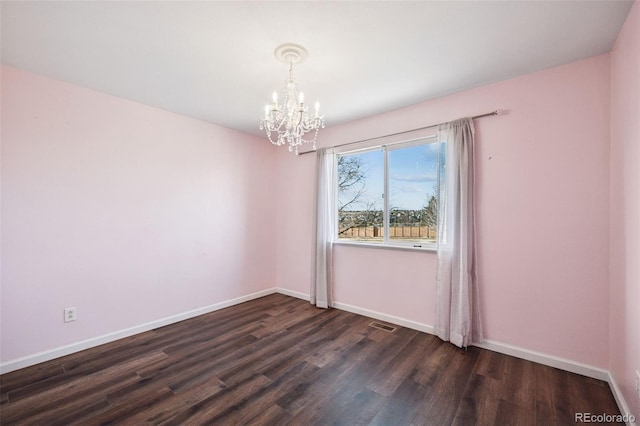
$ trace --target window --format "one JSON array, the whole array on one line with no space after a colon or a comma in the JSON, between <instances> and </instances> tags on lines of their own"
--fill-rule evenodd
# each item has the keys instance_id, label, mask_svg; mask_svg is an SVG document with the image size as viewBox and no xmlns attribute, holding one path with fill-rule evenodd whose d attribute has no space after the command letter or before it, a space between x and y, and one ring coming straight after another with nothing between
<instances>
[{"instance_id":1,"label":"window","mask_svg":"<svg viewBox=\"0 0 640 426\"><path fill-rule=\"evenodd\" d=\"M438 197L444 176L445 151L444 144L436 141L434 137L429 137L410 142L337 155L337 169L338 241L371 242L384 244L428 247L436 242L437 232Z\"/></svg>"}]
</instances>

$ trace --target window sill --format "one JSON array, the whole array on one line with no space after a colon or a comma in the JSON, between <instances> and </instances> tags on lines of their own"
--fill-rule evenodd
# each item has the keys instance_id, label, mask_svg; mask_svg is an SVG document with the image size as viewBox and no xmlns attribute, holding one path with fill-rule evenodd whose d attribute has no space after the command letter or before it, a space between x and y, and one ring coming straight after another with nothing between
<instances>
[{"instance_id":1,"label":"window sill","mask_svg":"<svg viewBox=\"0 0 640 426\"><path fill-rule=\"evenodd\" d=\"M410 245L398 244L387 244L367 242L363 242L345 241L338 240L333 242L334 245L355 246L361 247L382 249L407 251L428 252L436 253L437 249L435 245L431 245L420 247L414 247Z\"/></svg>"}]
</instances>

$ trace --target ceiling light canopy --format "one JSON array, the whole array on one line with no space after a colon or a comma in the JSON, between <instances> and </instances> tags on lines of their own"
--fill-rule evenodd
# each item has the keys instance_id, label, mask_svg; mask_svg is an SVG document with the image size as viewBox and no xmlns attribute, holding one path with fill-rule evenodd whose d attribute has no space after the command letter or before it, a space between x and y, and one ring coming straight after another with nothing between
<instances>
[{"instance_id":1,"label":"ceiling light canopy","mask_svg":"<svg viewBox=\"0 0 640 426\"><path fill-rule=\"evenodd\" d=\"M316 101L313 115L309 113L309 108L304 102L304 94L298 91L297 84L293 76L293 65L301 63L307 58L309 52L303 47L296 44L287 43L279 46L275 49L275 57L280 61L289 65L289 76L285 86L283 103L278 103L278 93L274 91L271 102L265 106L265 113L260 122L260 130L264 129L271 143L278 146L289 143L289 150L298 153L298 147L304 143L312 143L315 151L317 137L320 127L324 128L324 117L319 114L319 103ZM312 131L312 137L305 139L304 135Z\"/></svg>"}]
</instances>

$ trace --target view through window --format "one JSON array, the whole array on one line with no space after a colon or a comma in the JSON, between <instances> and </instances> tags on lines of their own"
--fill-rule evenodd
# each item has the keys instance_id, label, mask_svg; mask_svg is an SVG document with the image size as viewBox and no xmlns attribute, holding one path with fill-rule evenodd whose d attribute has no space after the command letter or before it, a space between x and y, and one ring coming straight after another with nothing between
<instances>
[{"instance_id":1,"label":"view through window","mask_svg":"<svg viewBox=\"0 0 640 426\"><path fill-rule=\"evenodd\" d=\"M371 150L338 155L338 239L344 241L359 241L398 244L428 244L436 242L438 201L444 170L445 161L443 144L428 138L416 142L388 147L381 147Z\"/></svg>"}]
</instances>

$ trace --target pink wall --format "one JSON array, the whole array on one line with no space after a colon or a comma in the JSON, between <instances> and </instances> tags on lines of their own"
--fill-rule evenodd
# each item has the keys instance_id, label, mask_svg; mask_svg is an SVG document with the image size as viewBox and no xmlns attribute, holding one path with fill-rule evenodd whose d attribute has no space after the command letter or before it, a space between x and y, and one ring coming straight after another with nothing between
<instances>
[{"instance_id":1,"label":"pink wall","mask_svg":"<svg viewBox=\"0 0 640 426\"><path fill-rule=\"evenodd\" d=\"M634 371L640 369L640 5L637 1L632 8L620 33L611 54L611 209L610 263L610 371L621 389L632 413L640 420L640 400L634 393Z\"/></svg>"},{"instance_id":2,"label":"pink wall","mask_svg":"<svg viewBox=\"0 0 640 426\"><path fill-rule=\"evenodd\" d=\"M609 57L605 55L475 89L343 125L330 126L321 133L321 145L331 145L386 134L503 108L509 111L504 116L484 118L476 121L477 137L479 276L486 338L604 368L608 366L608 347L609 142ZM430 325L434 324L435 254L346 246L338 246L335 251L335 301ZM277 157L278 218L288 218L290 226L278 228L277 282L279 286L308 294L310 275L310 231L311 227L314 183L314 155L297 157L282 153Z\"/></svg>"},{"instance_id":3,"label":"pink wall","mask_svg":"<svg viewBox=\"0 0 640 426\"><path fill-rule=\"evenodd\" d=\"M275 181L271 192L276 202L276 229L277 237L275 241L276 253L276 285L280 287L309 295L312 252L312 245L310 237L314 212L315 170L315 154L296 156L283 147L277 149Z\"/></svg>"},{"instance_id":4,"label":"pink wall","mask_svg":"<svg viewBox=\"0 0 640 426\"><path fill-rule=\"evenodd\" d=\"M270 288L275 285L274 210L271 200L275 150L262 139L8 67L2 67L2 345L0 359L5 363L12 360ZM77 307L78 321L63 324L63 307Z\"/></svg>"}]
</instances>

